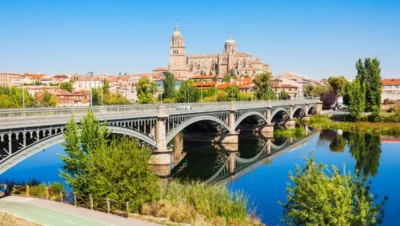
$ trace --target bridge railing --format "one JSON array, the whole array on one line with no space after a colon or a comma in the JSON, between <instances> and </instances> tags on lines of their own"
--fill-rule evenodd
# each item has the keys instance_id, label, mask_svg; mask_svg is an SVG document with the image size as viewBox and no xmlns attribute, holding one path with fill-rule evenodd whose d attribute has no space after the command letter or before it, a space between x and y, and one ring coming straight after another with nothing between
<instances>
[{"instance_id":1,"label":"bridge railing","mask_svg":"<svg viewBox=\"0 0 400 226\"><path fill-rule=\"evenodd\" d=\"M160 104L132 104L130 105L119 105L99 106L65 107L57 107L35 108L24 108L26 109L18 108L0 110L0 118L36 117L63 115L85 115L89 107L96 114L105 114L135 112L135 113L144 112L149 112L156 113ZM308 99L302 99L300 100L272 100L250 101L222 102L192 103L185 103L163 104L167 112L165 113L179 113L183 111L176 110L178 106L191 106L192 111L201 110L228 110L232 104L238 109L252 107L262 107L268 104L275 105L288 105L294 103L303 103L313 101Z\"/></svg>"}]
</instances>

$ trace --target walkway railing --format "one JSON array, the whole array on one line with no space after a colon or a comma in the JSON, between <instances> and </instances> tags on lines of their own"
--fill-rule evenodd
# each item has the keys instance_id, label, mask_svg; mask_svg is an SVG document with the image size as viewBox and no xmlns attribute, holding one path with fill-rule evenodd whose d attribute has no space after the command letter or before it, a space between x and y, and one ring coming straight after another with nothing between
<instances>
[{"instance_id":1,"label":"walkway railing","mask_svg":"<svg viewBox=\"0 0 400 226\"><path fill-rule=\"evenodd\" d=\"M32 197L49 200L60 202L76 206L108 213L121 216L129 217L130 213L129 205L129 201L125 202L121 202L108 198L92 196L93 195L81 195L76 193L70 192L66 192L62 190L56 191L50 187L47 187L43 185L31 186L27 185L23 186L17 185L0 184L0 190L6 195L13 195L27 197Z\"/></svg>"},{"instance_id":2,"label":"walkway railing","mask_svg":"<svg viewBox=\"0 0 400 226\"><path fill-rule=\"evenodd\" d=\"M57 107L35 108L24 108L26 109L18 108L0 110L0 118L30 117L31 116L36 117L62 115L70 115L74 114L76 115L85 114L89 107L95 114L118 113L122 113L133 112L145 114L151 112L156 113L160 104L134 104L130 105L119 105L99 106L87 107L89 106L73 107ZM276 105L285 105L294 104L309 103L318 100L306 99L300 99L296 100L273 100L251 101L221 102L193 103L185 103L163 104L167 112L170 113L183 112L176 109L179 106L191 106L192 111L195 110L221 110L228 109L233 104L238 109L251 107L266 106L267 104Z\"/></svg>"}]
</instances>

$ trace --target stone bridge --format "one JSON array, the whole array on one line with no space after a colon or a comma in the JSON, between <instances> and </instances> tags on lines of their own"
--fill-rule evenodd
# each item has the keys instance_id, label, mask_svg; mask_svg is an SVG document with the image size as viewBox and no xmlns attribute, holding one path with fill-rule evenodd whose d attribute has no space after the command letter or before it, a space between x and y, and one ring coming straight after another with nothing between
<instances>
[{"instance_id":1,"label":"stone bridge","mask_svg":"<svg viewBox=\"0 0 400 226\"><path fill-rule=\"evenodd\" d=\"M129 136L139 140L153 150L152 163L156 165L167 165L171 163L170 152L166 145L179 133L184 131L185 138L191 141L233 144L238 143L238 130L250 130L273 136L273 127L277 122L293 128L295 118L305 117L322 111L322 103L318 100L291 100L279 101L228 102L171 104L161 105L128 105L96 107L90 108L99 120L107 126L111 133ZM57 107L53 108L37 108L0 110L0 174L9 168L28 157L40 151L64 140L63 135L65 125L73 114L78 123L86 114L88 107Z\"/></svg>"}]
</instances>

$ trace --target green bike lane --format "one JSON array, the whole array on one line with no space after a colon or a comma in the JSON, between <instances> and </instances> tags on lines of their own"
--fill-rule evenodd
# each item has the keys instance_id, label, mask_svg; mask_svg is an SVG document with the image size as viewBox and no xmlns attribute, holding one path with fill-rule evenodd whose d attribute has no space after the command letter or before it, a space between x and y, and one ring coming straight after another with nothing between
<instances>
[{"instance_id":1,"label":"green bike lane","mask_svg":"<svg viewBox=\"0 0 400 226\"><path fill-rule=\"evenodd\" d=\"M128 218L106 213L88 209L54 201L34 198L30 198L18 196L9 196L0 198L0 211L15 215L15 216L35 222L42 225L51 226L102 226L106 225L121 226L156 226L159 224L148 222L133 218Z\"/></svg>"},{"instance_id":2,"label":"green bike lane","mask_svg":"<svg viewBox=\"0 0 400 226\"><path fill-rule=\"evenodd\" d=\"M15 215L22 218L44 225L53 226L70 226L75 225L98 226L103 226L108 225L97 221L84 218L66 213L61 212L46 208L33 205L27 203L23 203L4 201L0 200L0 211Z\"/></svg>"}]
</instances>

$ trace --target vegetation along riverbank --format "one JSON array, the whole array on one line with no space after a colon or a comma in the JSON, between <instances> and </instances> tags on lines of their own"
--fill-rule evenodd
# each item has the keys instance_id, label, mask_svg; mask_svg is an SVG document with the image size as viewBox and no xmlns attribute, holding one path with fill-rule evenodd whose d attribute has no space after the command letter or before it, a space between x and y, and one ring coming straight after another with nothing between
<instances>
[{"instance_id":1,"label":"vegetation along riverbank","mask_svg":"<svg viewBox=\"0 0 400 226\"><path fill-rule=\"evenodd\" d=\"M351 132L355 132L366 133L376 135L389 135L400 136L400 123L394 122L386 122L382 120L383 122L356 121L332 121L328 115L317 115L311 117L309 122L310 126L314 128L327 129L331 129L336 130L340 129L344 131Z\"/></svg>"}]
</instances>

